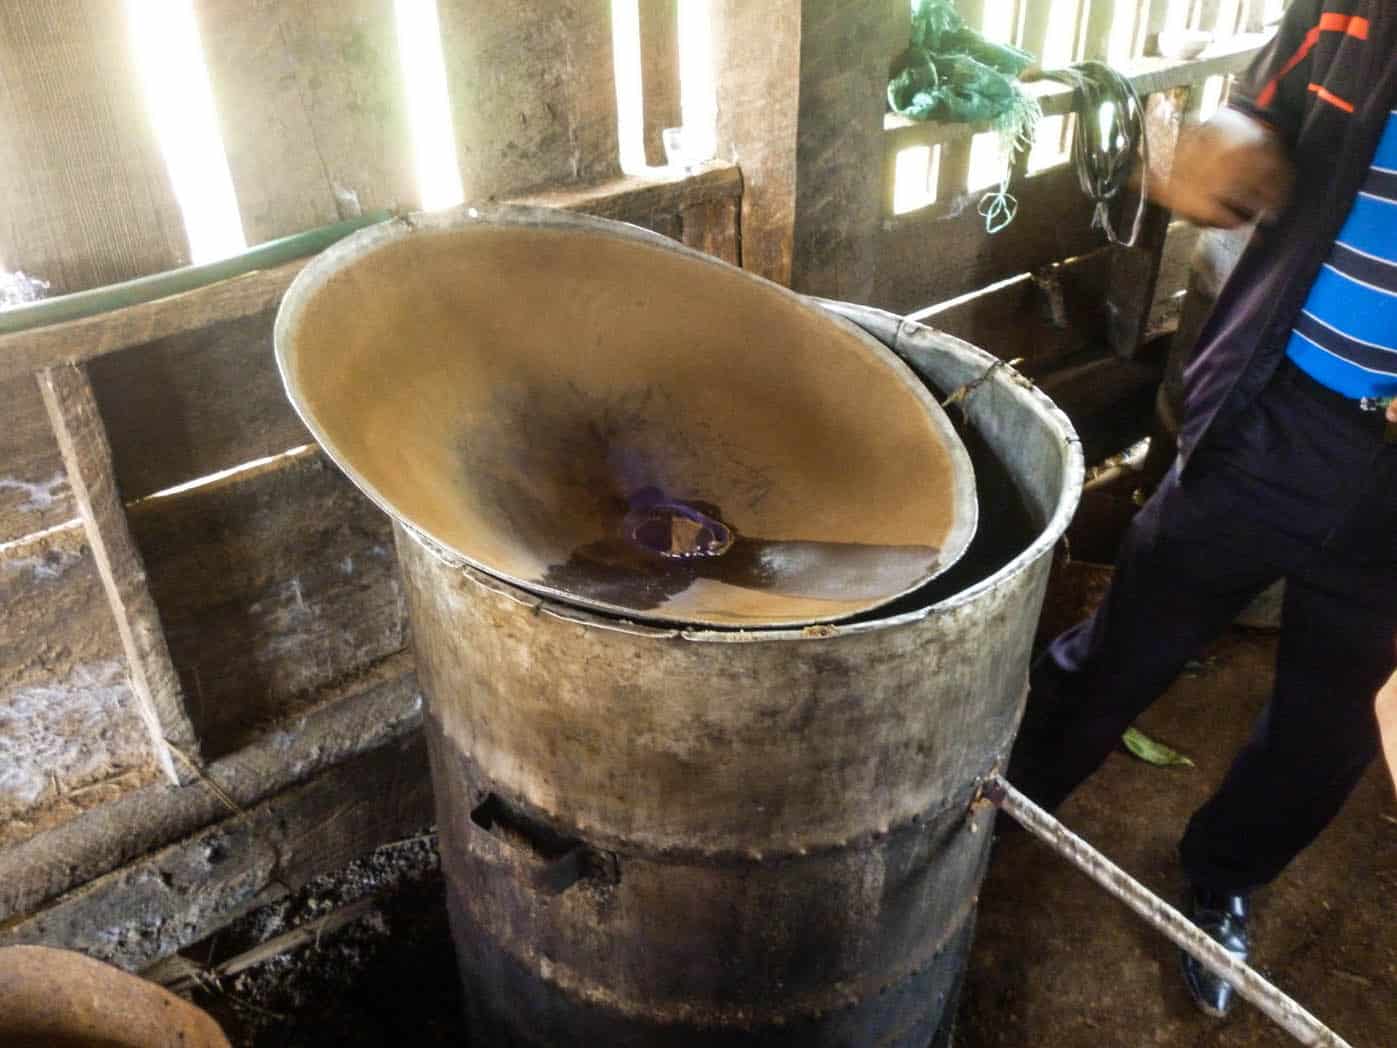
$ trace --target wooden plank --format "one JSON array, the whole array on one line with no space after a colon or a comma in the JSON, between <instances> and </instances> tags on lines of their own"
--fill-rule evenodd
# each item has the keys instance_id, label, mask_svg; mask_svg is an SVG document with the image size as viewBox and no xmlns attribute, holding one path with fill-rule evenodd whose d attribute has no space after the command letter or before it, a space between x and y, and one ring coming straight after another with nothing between
<instances>
[{"instance_id":1,"label":"wooden plank","mask_svg":"<svg viewBox=\"0 0 1397 1048\"><path fill-rule=\"evenodd\" d=\"M734 265L739 264L738 206L735 200L727 199L709 203L692 205L683 211L681 217L681 238L685 244Z\"/></svg>"},{"instance_id":2,"label":"wooden plank","mask_svg":"<svg viewBox=\"0 0 1397 1048\"><path fill-rule=\"evenodd\" d=\"M1019 370L1031 378L1039 378L1087 352L1101 352L1105 344L1105 318L1099 290L1112 255L1109 248L1103 248L1085 256L1048 266L1034 274L1025 274L942 304L912 313L908 317L969 341L1005 360L1020 359Z\"/></svg>"},{"instance_id":3,"label":"wooden plank","mask_svg":"<svg viewBox=\"0 0 1397 1048\"><path fill-rule=\"evenodd\" d=\"M388 517L367 501L315 447L171 496L148 499L131 507L131 527L145 560L174 663L188 699L189 711L205 750L212 758L234 751L267 726L289 717L317 688L352 675L406 645L406 625Z\"/></svg>"},{"instance_id":4,"label":"wooden plank","mask_svg":"<svg viewBox=\"0 0 1397 1048\"><path fill-rule=\"evenodd\" d=\"M150 741L126 675L121 644L105 600L98 570L81 527L56 530L11 547L0 556L0 749L0 855L7 854L7 846L55 809L91 803L103 785L133 775L140 780L151 767Z\"/></svg>"},{"instance_id":5,"label":"wooden plank","mask_svg":"<svg viewBox=\"0 0 1397 1048\"><path fill-rule=\"evenodd\" d=\"M0 545L73 519L77 515L61 457L39 392L31 378L23 376L0 383L0 454Z\"/></svg>"},{"instance_id":6,"label":"wooden plank","mask_svg":"<svg viewBox=\"0 0 1397 1048\"><path fill-rule=\"evenodd\" d=\"M138 970L200 939L247 912L292 892L315 876L338 869L379 846L418 831L432 821L432 799L425 749L420 736L411 735L337 766L305 783L79 889L41 912L12 923L0 933L0 945L38 944L74 949L125 968Z\"/></svg>"},{"instance_id":7,"label":"wooden plank","mask_svg":"<svg viewBox=\"0 0 1397 1048\"><path fill-rule=\"evenodd\" d=\"M45 903L228 815L226 803L202 781L175 790L163 784L143 786L112 801L0 848L0 925L39 909ZM235 804L246 809L333 766L415 730L421 723L421 702L409 654L385 659L354 679L321 692L315 707L254 740L248 747L208 764L204 774Z\"/></svg>"},{"instance_id":8,"label":"wooden plank","mask_svg":"<svg viewBox=\"0 0 1397 1048\"><path fill-rule=\"evenodd\" d=\"M613 60L609 0L439 0L438 7L460 171L467 200L485 202L538 187L591 181L614 176L619 170Z\"/></svg>"},{"instance_id":9,"label":"wooden plank","mask_svg":"<svg viewBox=\"0 0 1397 1048\"><path fill-rule=\"evenodd\" d=\"M79 0L28 0L0 5L0 142L0 239L5 264L50 281L53 293L84 289L169 268L188 259L182 220L144 106L130 53L122 3Z\"/></svg>"},{"instance_id":10,"label":"wooden plank","mask_svg":"<svg viewBox=\"0 0 1397 1048\"><path fill-rule=\"evenodd\" d=\"M641 53L645 151L647 163L661 167L667 163L662 138L663 129L681 126L679 69L678 0L639 0L640 40ZM715 63L717 68L727 70L723 63Z\"/></svg>"},{"instance_id":11,"label":"wooden plank","mask_svg":"<svg viewBox=\"0 0 1397 1048\"><path fill-rule=\"evenodd\" d=\"M418 206L392 0L337 0L332 4L306 0L197 0L196 11L221 129L247 240L250 245L383 207Z\"/></svg>"},{"instance_id":12,"label":"wooden plank","mask_svg":"<svg viewBox=\"0 0 1397 1048\"><path fill-rule=\"evenodd\" d=\"M217 324L199 331L177 335L92 361L88 369L109 437L119 490L128 502L158 491L313 442L285 397L272 349L273 310Z\"/></svg>"},{"instance_id":13,"label":"wooden plank","mask_svg":"<svg viewBox=\"0 0 1397 1048\"><path fill-rule=\"evenodd\" d=\"M123 349L275 309L287 287L308 261L299 259L271 269L254 271L210 286L111 312L29 331L0 335L0 383L58 364L85 361ZM666 233L677 229L676 216L689 204L742 194L741 172L732 164L712 163L691 174L679 173L649 177L622 177L589 186L516 196L513 202L567 208L662 229Z\"/></svg>"},{"instance_id":14,"label":"wooden plank","mask_svg":"<svg viewBox=\"0 0 1397 1048\"><path fill-rule=\"evenodd\" d=\"M199 746L184 703L159 616L146 581L143 563L133 542L112 469L111 452L89 379L82 366L65 365L39 373L39 385L66 469L87 538L122 645L137 708L150 736L152 753L158 767L172 782L184 782L182 769L177 768L169 747L174 746L193 762L199 762Z\"/></svg>"},{"instance_id":15,"label":"wooden plank","mask_svg":"<svg viewBox=\"0 0 1397 1048\"><path fill-rule=\"evenodd\" d=\"M290 283L309 261L307 257L267 270L260 270L191 291L118 310L22 332L0 335L0 381L5 381L63 363L79 363L123 349L274 309Z\"/></svg>"},{"instance_id":16,"label":"wooden plank","mask_svg":"<svg viewBox=\"0 0 1397 1048\"><path fill-rule=\"evenodd\" d=\"M910 29L910 6L903 0L883 0L855 5L837 0L805 0L801 7L796 196L792 284L797 290L838 300L865 303L873 301L878 275L885 155L882 134L889 58L905 47Z\"/></svg>"},{"instance_id":17,"label":"wooden plank","mask_svg":"<svg viewBox=\"0 0 1397 1048\"><path fill-rule=\"evenodd\" d=\"M759 5L739 0L723 0L713 5L715 68L721 71L718 80L718 156L738 163L744 180L741 207L741 263L744 268L779 283L790 284L794 242L801 47L801 3L797 0L767 0Z\"/></svg>"},{"instance_id":18,"label":"wooden plank","mask_svg":"<svg viewBox=\"0 0 1397 1048\"><path fill-rule=\"evenodd\" d=\"M1019 202L1018 218L1004 231L989 236L971 198L957 214L943 215L932 209L900 216L882 224L879 239L876 283L871 294L871 303L901 314L961 295L999 280L1043 267L1057 261L1086 254L1104 243L1103 235L1090 228L1092 208L1078 187L1075 173L1068 167L1058 167L1027 178L1017 178L1009 189Z\"/></svg>"},{"instance_id":19,"label":"wooden plank","mask_svg":"<svg viewBox=\"0 0 1397 1048\"><path fill-rule=\"evenodd\" d=\"M736 165L722 162L711 162L690 173L657 173L641 177L627 176L591 186L547 190L511 198L514 203L576 211L653 228L655 221L669 221L690 207L741 198L743 190L742 173Z\"/></svg>"}]
</instances>

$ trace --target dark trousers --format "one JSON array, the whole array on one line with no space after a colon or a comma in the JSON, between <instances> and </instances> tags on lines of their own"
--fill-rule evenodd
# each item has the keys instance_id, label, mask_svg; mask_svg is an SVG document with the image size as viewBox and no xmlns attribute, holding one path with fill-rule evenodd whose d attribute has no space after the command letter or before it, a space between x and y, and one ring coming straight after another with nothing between
<instances>
[{"instance_id":1,"label":"dark trousers","mask_svg":"<svg viewBox=\"0 0 1397 1048\"><path fill-rule=\"evenodd\" d=\"M1381 415L1361 412L1287 364L1250 408L1209 435L1181 476L1177 465L1133 522L1122 545L1112 588L1096 615L1057 638L1035 667L1026 715L1008 777L1042 805L1053 809L1104 761L1130 723L1166 689L1189 659L1223 631L1254 597L1279 578L1287 579L1273 697L1217 792L1191 819L1180 846L1184 869L1193 882L1219 892L1243 892L1273 879L1332 819L1378 749L1373 697L1397 663L1397 445L1385 441Z\"/></svg>"}]
</instances>

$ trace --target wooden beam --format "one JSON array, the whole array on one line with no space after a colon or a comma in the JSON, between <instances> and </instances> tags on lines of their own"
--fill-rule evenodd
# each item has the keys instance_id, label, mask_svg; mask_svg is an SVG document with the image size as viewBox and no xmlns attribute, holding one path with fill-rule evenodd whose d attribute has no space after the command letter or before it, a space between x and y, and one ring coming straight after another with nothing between
<instances>
[{"instance_id":1,"label":"wooden beam","mask_svg":"<svg viewBox=\"0 0 1397 1048\"><path fill-rule=\"evenodd\" d=\"M467 201L484 203L539 187L583 183L616 176L619 170L615 85L609 0L437 0L460 173Z\"/></svg>"},{"instance_id":2,"label":"wooden beam","mask_svg":"<svg viewBox=\"0 0 1397 1048\"><path fill-rule=\"evenodd\" d=\"M201 780L175 790L162 783L144 786L0 850L0 927L12 923L57 898L129 862L187 836L229 814L225 801ZM353 679L320 692L317 706L265 733L243 749L206 765L205 778L237 806L247 809L330 768L418 729L421 719L421 701L410 654L389 658Z\"/></svg>"},{"instance_id":3,"label":"wooden beam","mask_svg":"<svg viewBox=\"0 0 1397 1048\"><path fill-rule=\"evenodd\" d=\"M741 204L741 266L780 284L790 284L794 244L797 156L798 99L800 90L801 0L765 0L757 5L747 0L721 0L713 5L715 69L722 71L718 79L718 156L738 163L744 180Z\"/></svg>"},{"instance_id":4,"label":"wooden beam","mask_svg":"<svg viewBox=\"0 0 1397 1048\"><path fill-rule=\"evenodd\" d=\"M0 855L25 837L157 777L149 734L132 691L120 640L97 567L81 525L74 524L32 536L0 553Z\"/></svg>"},{"instance_id":5,"label":"wooden beam","mask_svg":"<svg viewBox=\"0 0 1397 1048\"><path fill-rule=\"evenodd\" d=\"M87 373L79 366L66 365L41 371L38 381L74 496L127 659L133 692L151 739L152 751L159 768L174 783L187 781L187 773L178 766L170 747L175 747L194 763L199 761L199 744L189 717L155 604L147 585L143 563L133 541L123 505L114 478L110 448Z\"/></svg>"},{"instance_id":6,"label":"wooden beam","mask_svg":"<svg viewBox=\"0 0 1397 1048\"><path fill-rule=\"evenodd\" d=\"M314 697L320 687L354 675L406 646L407 628L389 517L366 499L315 446L166 497L147 499L130 508L130 529L146 562L150 588L161 611L170 657L182 683L188 711L208 758L233 752Z\"/></svg>"},{"instance_id":7,"label":"wooden beam","mask_svg":"<svg viewBox=\"0 0 1397 1048\"><path fill-rule=\"evenodd\" d=\"M126 502L313 442L285 396L273 351L273 310L225 322L94 359L87 366L110 441L118 485Z\"/></svg>"},{"instance_id":8,"label":"wooden beam","mask_svg":"<svg viewBox=\"0 0 1397 1048\"><path fill-rule=\"evenodd\" d=\"M307 257L267 270L259 270L198 289L117 310L31 330L0 335L0 381L30 374L55 365L78 363L133 346L197 330L218 323L260 313L275 308L297 274L310 261Z\"/></svg>"},{"instance_id":9,"label":"wooden beam","mask_svg":"<svg viewBox=\"0 0 1397 1048\"><path fill-rule=\"evenodd\" d=\"M713 161L692 172L657 172L641 176L625 176L592 186L547 190L511 198L512 203L559 208L645 225L651 216L676 214L693 205L740 197L743 191L743 178L740 168L730 163Z\"/></svg>"},{"instance_id":10,"label":"wooden beam","mask_svg":"<svg viewBox=\"0 0 1397 1048\"><path fill-rule=\"evenodd\" d=\"M337 870L381 845L402 838L429 825L433 817L431 788L424 743L415 733L336 766L305 783L206 828L191 837L84 886L37 913L13 922L0 931L0 945L45 945L77 950L127 969L140 970L209 934L245 913L294 891L316 875Z\"/></svg>"},{"instance_id":11,"label":"wooden beam","mask_svg":"<svg viewBox=\"0 0 1397 1048\"><path fill-rule=\"evenodd\" d=\"M224 322L273 310L290 284L310 259L305 257L267 270L258 270L188 292L102 314L27 331L0 335L0 383L61 363L77 363L137 345L206 328ZM566 208L649 226L656 217L674 216L693 203L741 195L742 177L735 165L715 162L694 173L677 173L667 176L623 177L588 186L517 196L511 202Z\"/></svg>"},{"instance_id":12,"label":"wooden beam","mask_svg":"<svg viewBox=\"0 0 1397 1048\"><path fill-rule=\"evenodd\" d=\"M250 9L245 0L196 0L195 9L220 127L247 240L252 245L380 208L416 208L418 200L392 0L282 0Z\"/></svg>"},{"instance_id":13,"label":"wooden beam","mask_svg":"<svg viewBox=\"0 0 1397 1048\"><path fill-rule=\"evenodd\" d=\"M933 207L887 219L878 227L877 270L870 303L902 314L970 292L987 284L1087 253L1101 246L1105 239L1090 227L1092 207L1079 188L1074 170L1061 166L1027 177L1017 177L1009 189L1019 202L1018 218L1000 233L988 235L973 198L960 197L957 208L948 215Z\"/></svg>"}]
</instances>

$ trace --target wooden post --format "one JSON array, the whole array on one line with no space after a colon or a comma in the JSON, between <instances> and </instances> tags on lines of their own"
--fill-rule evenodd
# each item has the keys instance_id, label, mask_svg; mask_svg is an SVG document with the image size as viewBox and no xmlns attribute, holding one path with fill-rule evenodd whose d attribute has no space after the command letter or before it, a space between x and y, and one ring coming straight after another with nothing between
<instances>
[{"instance_id":1,"label":"wooden post","mask_svg":"<svg viewBox=\"0 0 1397 1048\"><path fill-rule=\"evenodd\" d=\"M1133 357L1144 342L1166 236L1171 217L1169 211L1151 202L1147 206L1138 241L1132 248L1116 246L1106 289L1109 339L1114 350L1122 356ZM1144 100L1146 132L1150 150L1150 179L1167 179L1188 98L1188 88L1148 95ZM1128 236L1128 219L1122 215L1120 236Z\"/></svg>"},{"instance_id":2,"label":"wooden post","mask_svg":"<svg viewBox=\"0 0 1397 1048\"><path fill-rule=\"evenodd\" d=\"M619 173L615 80L609 0L437 0L460 173L467 201L484 202L531 189L602 180Z\"/></svg>"},{"instance_id":3,"label":"wooden post","mask_svg":"<svg viewBox=\"0 0 1397 1048\"><path fill-rule=\"evenodd\" d=\"M129 47L123 3L79 0L27 0L0 6L0 170L0 250L6 265L50 281L54 294L85 289L167 269L189 260L183 223L144 105Z\"/></svg>"},{"instance_id":4,"label":"wooden post","mask_svg":"<svg viewBox=\"0 0 1397 1048\"><path fill-rule=\"evenodd\" d=\"M662 130L681 125L679 70L678 0L639 0L640 36L646 162L657 167L667 163L662 141Z\"/></svg>"},{"instance_id":5,"label":"wooden post","mask_svg":"<svg viewBox=\"0 0 1397 1048\"><path fill-rule=\"evenodd\" d=\"M941 143L939 164L937 174L937 201L943 204L967 192L973 136L966 133ZM982 28L984 20L984 0L959 0L958 9L969 26Z\"/></svg>"},{"instance_id":6,"label":"wooden post","mask_svg":"<svg viewBox=\"0 0 1397 1048\"><path fill-rule=\"evenodd\" d=\"M681 213L681 239L684 244L735 265L739 264L738 207L737 200L732 198L688 205Z\"/></svg>"},{"instance_id":7,"label":"wooden post","mask_svg":"<svg viewBox=\"0 0 1397 1048\"><path fill-rule=\"evenodd\" d=\"M114 477L110 448L86 369L79 365L62 365L39 372L38 383L63 459L71 487L128 662L132 689L142 718L151 737L153 754L160 769L175 784L190 781L189 769L180 766L170 749L174 745L190 762L199 762L199 744L185 707L177 674L170 658L159 616L147 584L142 559L134 544Z\"/></svg>"},{"instance_id":8,"label":"wooden post","mask_svg":"<svg viewBox=\"0 0 1397 1048\"><path fill-rule=\"evenodd\" d=\"M1090 5L1087 14L1083 50L1084 60L1106 61L1108 57L1112 24L1116 13L1117 4L1121 0L1085 0Z\"/></svg>"},{"instance_id":9,"label":"wooden post","mask_svg":"<svg viewBox=\"0 0 1397 1048\"><path fill-rule=\"evenodd\" d=\"M794 241L797 158L798 97L800 92L801 6L798 0L764 0L759 5L746 0L719 0L714 5L714 51L718 99L718 158L738 163L744 176L740 229L740 257L743 267L778 283L790 284ZM868 155L869 162L876 164L880 151Z\"/></svg>"},{"instance_id":10,"label":"wooden post","mask_svg":"<svg viewBox=\"0 0 1397 1048\"><path fill-rule=\"evenodd\" d=\"M220 126L247 241L252 245L380 208L415 207L418 201L392 0L338 0L331 4L307 0L284 0L250 9L245 0L194 0Z\"/></svg>"},{"instance_id":11,"label":"wooden post","mask_svg":"<svg viewBox=\"0 0 1397 1048\"><path fill-rule=\"evenodd\" d=\"M910 29L910 8L906 0L883 0L854 4L839 0L803 0L801 5L800 60L794 247L792 286L801 291L843 301L868 302L874 293L882 219L885 151L883 143L887 74L890 61L906 44Z\"/></svg>"}]
</instances>

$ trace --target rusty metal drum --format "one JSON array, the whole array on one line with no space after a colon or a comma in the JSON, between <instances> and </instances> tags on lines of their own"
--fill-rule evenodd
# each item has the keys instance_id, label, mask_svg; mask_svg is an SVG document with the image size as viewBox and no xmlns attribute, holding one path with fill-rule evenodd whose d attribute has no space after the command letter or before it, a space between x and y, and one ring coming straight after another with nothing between
<instances>
[{"instance_id":1,"label":"rusty metal drum","mask_svg":"<svg viewBox=\"0 0 1397 1048\"><path fill-rule=\"evenodd\" d=\"M1005 762L1022 710L1032 640L1053 547L1074 511L1083 475L1080 448L1068 420L1032 385L982 350L917 324L862 307L822 303L830 315L857 326L905 363L938 398L959 389L953 411L975 472L980 529L956 565L910 591L834 621L745 629L621 617L494 575L395 512L396 533L426 714L450 914L470 1009L469 1036L480 1044L922 1046L944 1034L972 933L976 897L989 851L991 810L976 801L978 783Z\"/></svg>"},{"instance_id":2,"label":"rusty metal drum","mask_svg":"<svg viewBox=\"0 0 1397 1048\"><path fill-rule=\"evenodd\" d=\"M962 589L882 617L791 631L708 631L647 627L596 616L527 593L462 564L400 525L398 536L428 714L450 906L476 1030L491 1043L649 1045L926 1045L940 1026L963 967L990 837L990 815L973 805L977 781L1004 762L1021 711L1031 643L1052 547L1075 506L1082 464L1069 423L1044 397L983 353L934 331L847 309L867 322L936 386L951 390L990 375L965 401L970 424L1011 477L1035 524L1033 537L998 568Z\"/></svg>"}]
</instances>

